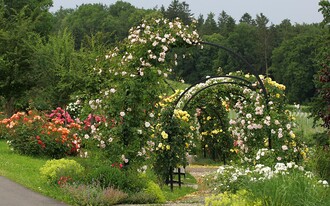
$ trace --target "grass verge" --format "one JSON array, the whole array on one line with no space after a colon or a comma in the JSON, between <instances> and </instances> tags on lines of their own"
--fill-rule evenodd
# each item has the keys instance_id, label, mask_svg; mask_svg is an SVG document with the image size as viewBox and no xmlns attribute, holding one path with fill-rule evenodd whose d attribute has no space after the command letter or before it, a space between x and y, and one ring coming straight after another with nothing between
<instances>
[{"instance_id":1,"label":"grass verge","mask_svg":"<svg viewBox=\"0 0 330 206\"><path fill-rule=\"evenodd\" d=\"M33 157L20 155L11 151L5 141L1 139L0 144L0 175L8 178L15 182L19 183L25 187L42 194L67 203L70 204L72 199L62 191L61 188L46 184L46 183L40 180L40 174L39 170L45 163L48 160L44 158L35 158Z\"/></svg>"}]
</instances>

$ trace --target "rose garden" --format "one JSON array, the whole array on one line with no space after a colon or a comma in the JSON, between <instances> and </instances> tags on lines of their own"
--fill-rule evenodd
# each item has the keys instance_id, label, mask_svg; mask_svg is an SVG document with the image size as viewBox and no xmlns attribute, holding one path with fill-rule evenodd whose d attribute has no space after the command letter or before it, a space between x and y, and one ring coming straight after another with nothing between
<instances>
[{"instance_id":1,"label":"rose garden","mask_svg":"<svg viewBox=\"0 0 330 206\"><path fill-rule=\"evenodd\" d=\"M187 27L179 20L155 19L151 18L130 30L127 38L116 47L97 59L89 74L93 90L71 98L70 105L63 105L51 111L39 111L32 107L16 113L8 118L3 114L0 123L0 135L2 147L9 153L41 160L42 164L32 170L39 176L42 187L53 188L55 194L45 193L73 205L108 205L124 203L167 203L169 194L178 194L182 196L197 191L185 185L185 178L181 187L170 184L174 169L188 167L187 156L207 157L217 162L218 170L203 177L199 186L208 192L204 201L205 205L330 205L329 180L329 158L318 154L328 148L318 147L310 147L303 140L291 107L286 103L285 86L274 81L269 77L259 75L250 67L225 75L208 77L193 85L185 85L185 89L175 88L167 78L172 75L172 68L182 57L176 54L176 48L188 48L201 49L210 45L205 44L199 36L193 24Z\"/></svg>"}]
</instances>

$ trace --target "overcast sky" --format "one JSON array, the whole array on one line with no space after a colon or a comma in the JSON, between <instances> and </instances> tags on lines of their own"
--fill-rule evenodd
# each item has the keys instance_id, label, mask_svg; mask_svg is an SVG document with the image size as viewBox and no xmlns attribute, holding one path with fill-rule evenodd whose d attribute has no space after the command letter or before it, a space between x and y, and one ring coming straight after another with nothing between
<instances>
[{"instance_id":1,"label":"overcast sky","mask_svg":"<svg viewBox=\"0 0 330 206\"><path fill-rule=\"evenodd\" d=\"M290 19L292 23L300 23L298 24L307 23L317 23L321 22L323 18L322 14L318 12L319 7L318 4L319 0L185 0L194 16L197 18L199 14L203 14L205 19L208 13L213 12L218 17L219 13L223 10L237 21L238 21L245 12L248 12L254 19L257 14L263 13L273 24L278 24L285 19ZM51 9L52 13L57 10L62 6L64 8L74 8L82 4L93 3L100 3L108 5L114 4L117 0L53 0L54 5ZM124 0L135 6L135 7L148 9L158 7L164 5L166 9L173 0Z\"/></svg>"}]
</instances>

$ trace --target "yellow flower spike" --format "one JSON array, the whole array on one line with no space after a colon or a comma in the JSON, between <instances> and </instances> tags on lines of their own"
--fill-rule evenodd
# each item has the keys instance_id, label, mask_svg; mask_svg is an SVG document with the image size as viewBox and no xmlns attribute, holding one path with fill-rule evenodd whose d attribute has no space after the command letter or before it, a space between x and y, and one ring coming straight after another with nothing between
<instances>
[{"instance_id":1,"label":"yellow flower spike","mask_svg":"<svg viewBox=\"0 0 330 206\"><path fill-rule=\"evenodd\" d=\"M186 141L185 145L187 149L189 146L189 145Z\"/></svg>"},{"instance_id":2,"label":"yellow flower spike","mask_svg":"<svg viewBox=\"0 0 330 206\"><path fill-rule=\"evenodd\" d=\"M276 94L276 98L280 98L281 95L278 93Z\"/></svg>"},{"instance_id":3,"label":"yellow flower spike","mask_svg":"<svg viewBox=\"0 0 330 206\"><path fill-rule=\"evenodd\" d=\"M211 120L212 118L213 117L209 116L208 115L207 120Z\"/></svg>"},{"instance_id":4,"label":"yellow flower spike","mask_svg":"<svg viewBox=\"0 0 330 206\"><path fill-rule=\"evenodd\" d=\"M166 150L170 150L171 149L170 145L167 145L166 148Z\"/></svg>"}]
</instances>

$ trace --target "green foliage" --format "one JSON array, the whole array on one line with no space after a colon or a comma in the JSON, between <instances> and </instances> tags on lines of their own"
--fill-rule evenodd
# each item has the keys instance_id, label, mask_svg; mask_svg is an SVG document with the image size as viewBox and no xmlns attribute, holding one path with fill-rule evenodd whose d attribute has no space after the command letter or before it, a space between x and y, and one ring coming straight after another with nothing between
<instances>
[{"instance_id":1,"label":"green foliage","mask_svg":"<svg viewBox=\"0 0 330 206\"><path fill-rule=\"evenodd\" d=\"M311 109L312 115L314 118L314 124L317 125L317 121L322 120L321 126L329 130L330 128L330 90L330 59L329 54L330 50L328 46L330 42L330 36L329 32L325 31L325 35L321 37L324 44L319 48L320 52L317 58L317 66L319 70L314 77L314 81L316 89L316 94L313 100Z\"/></svg>"},{"instance_id":2,"label":"green foliage","mask_svg":"<svg viewBox=\"0 0 330 206\"><path fill-rule=\"evenodd\" d=\"M279 175L270 179L262 181L250 182L244 186L250 194L253 200L258 200L262 201L262 205L307 205L330 205L329 187L325 187L321 184L317 182L314 178L310 178L303 174L299 172L290 172L289 174L283 175Z\"/></svg>"},{"instance_id":3,"label":"green foliage","mask_svg":"<svg viewBox=\"0 0 330 206\"><path fill-rule=\"evenodd\" d=\"M233 141L230 137L229 130L229 117L228 119L229 106L227 103L227 97L231 96L222 91L223 88L220 87L216 88L214 87L207 90L200 92L192 101L189 106L191 108L197 108L197 120L199 124L199 132L201 136L201 148L204 153L203 156L205 157L207 155L214 160L218 160L226 163L226 161L230 160L231 150L233 145Z\"/></svg>"},{"instance_id":4,"label":"green foliage","mask_svg":"<svg viewBox=\"0 0 330 206\"><path fill-rule=\"evenodd\" d=\"M150 180L147 184L147 186L145 190L145 193L149 194L151 196L155 196L156 201L154 202L157 203L165 203L165 197L160 187L155 182L151 181Z\"/></svg>"},{"instance_id":5,"label":"green foliage","mask_svg":"<svg viewBox=\"0 0 330 206\"><path fill-rule=\"evenodd\" d=\"M123 168L122 169L115 166L108 165L104 165L97 168L96 168L90 172L86 175L86 182L90 184L92 183L96 183L100 185L100 186L104 188L109 187L113 187L128 193L130 194L142 191L146 186L146 183L144 178L139 176L137 172L130 169L127 170Z\"/></svg>"},{"instance_id":6,"label":"green foliage","mask_svg":"<svg viewBox=\"0 0 330 206\"><path fill-rule=\"evenodd\" d=\"M310 81L318 70L315 59L322 44L321 38L322 36L316 28L311 27L306 33L301 34L291 39L282 42L282 44L278 48L274 49L272 57L272 65L270 69L270 72L279 83L286 85L287 89L286 94L291 103L295 102L299 103L310 100L313 95L314 95L315 89L314 83Z\"/></svg>"},{"instance_id":7,"label":"green foliage","mask_svg":"<svg viewBox=\"0 0 330 206\"><path fill-rule=\"evenodd\" d=\"M205 200L205 205L208 206L247 206L251 205L256 206L260 206L262 205L261 200L256 199L256 200L253 201L249 200L249 193L245 190L240 190L235 193L236 194L226 192L218 194L219 195L213 195L210 197L206 197Z\"/></svg>"},{"instance_id":8,"label":"green foliage","mask_svg":"<svg viewBox=\"0 0 330 206\"><path fill-rule=\"evenodd\" d=\"M133 204L141 204L160 203L165 203L166 200L164 195L162 191L158 185L152 181L148 181L146 188L142 191L135 193L129 196L125 201L126 203Z\"/></svg>"},{"instance_id":9,"label":"green foliage","mask_svg":"<svg viewBox=\"0 0 330 206\"><path fill-rule=\"evenodd\" d=\"M139 168L145 165L146 158L152 157L156 154L151 151L151 145L155 145L152 138L153 130L157 123L157 115L161 108L157 106L160 100L159 96L168 90L164 81L171 72L170 67L176 62L176 54L169 53L170 49L184 46L189 47L198 43L199 37L194 26L185 26L179 19L171 22L166 19L153 19L149 20L144 20L141 25L130 29L128 38L103 56L99 58L93 72L93 81L97 86L97 90L91 95L92 97L85 100L85 105L83 109L84 114L92 113L101 117L102 121L96 122L91 122L89 134L113 161L127 165L133 168ZM179 156L184 156L182 152Z\"/></svg>"},{"instance_id":10,"label":"green foliage","mask_svg":"<svg viewBox=\"0 0 330 206\"><path fill-rule=\"evenodd\" d=\"M49 160L40 168L40 173L42 178L48 182L52 184L57 184L61 177L69 177L73 178L73 180L80 177L83 173L85 169L78 163L74 160L64 159L65 158L61 159L57 159Z\"/></svg>"},{"instance_id":11,"label":"green foliage","mask_svg":"<svg viewBox=\"0 0 330 206\"><path fill-rule=\"evenodd\" d=\"M319 10L322 14L324 18L322 22L322 25L325 26L329 26L330 20L330 2L327 0L321 0L319 1L319 5L321 8Z\"/></svg>"},{"instance_id":12,"label":"green foliage","mask_svg":"<svg viewBox=\"0 0 330 206\"><path fill-rule=\"evenodd\" d=\"M327 180L325 181L330 182L330 161L329 163L330 156L330 152L327 146L316 146L312 152L310 160L308 162L308 166L309 166L311 171L312 171L322 179Z\"/></svg>"},{"instance_id":13,"label":"green foliage","mask_svg":"<svg viewBox=\"0 0 330 206\"><path fill-rule=\"evenodd\" d=\"M117 189L110 187L106 187L106 188L99 186L101 185L96 184L82 185L84 184L76 185L68 185L68 184L63 187L64 191L65 191L70 194L74 201L74 205L84 206L97 205L114 205L123 202L128 196L127 194Z\"/></svg>"},{"instance_id":14,"label":"green foliage","mask_svg":"<svg viewBox=\"0 0 330 206\"><path fill-rule=\"evenodd\" d=\"M30 100L30 105L38 109L45 110L49 110L55 107L60 106L65 107L70 100L71 95L83 93L90 85L88 84L89 78L88 70L94 62L94 57L99 51L91 50L90 53L82 51L75 51L74 39L72 34L66 30L63 30L54 35L50 35L47 42L38 44L34 48L35 53L33 63L35 69L36 67L38 74L37 86L32 88L28 93Z\"/></svg>"},{"instance_id":15,"label":"green foliage","mask_svg":"<svg viewBox=\"0 0 330 206\"><path fill-rule=\"evenodd\" d=\"M187 111L183 111L179 109L175 109L174 101L175 103L181 91L177 91L172 96L166 97L158 104L161 109L152 138L153 138L154 145L152 149L156 155L154 157L154 171L158 174L161 181L164 182L166 181L170 174L170 170L178 167L187 165L186 154L187 152L191 151L194 147L196 139L196 129L197 125L194 121L194 119Z\"/></svg>"},{"instance_id":16,"label":"green foliage","mask_svg":"<svg viewBox=\"0 0 330 206\"><path fill-rule=\"evenodd\" d=\"M56 16L59 27L62 31L66 27L75 37L75 48L80 49L86 43L86 39L99 34L101 37L99 43L109 45L123 40L127 35L130 28L140 23L141 19L156 12L152 10L137 9L128 2L121 1L117 1L113 5L108 6L101 4L84 4L76 8L75 10L67 12L63 11Z\"/></svg>"},{"instance_id":17,"label":"green foliage","mask_svg":"<svg viewBox=\"0 0 330 206\"><path fill-rule=\"evenodd\" d=\"M174 190L172 192L170 188L170 187L165 185L165 186L162 187L162 190L165 196L167 201L173 201L177 200L181 197L183 197L196 191L197 190L191 187L187 187L183 186L180 188L178 186L174 186Z\"/></svg>"},{"instance_id":18,"label":"green foliage","mask_svg":"<svg viewBox=\"0 0 330 206\"><path fill-rule=\"evenodd\" d=\"M5 111L7 115L12 115L15 110L25 108L28 106L29 95L26 93L37 84L38 76L38 72L33 65L33 61L35 52L33 49L34 45L39 45L42 36L46 36L50 30L51 14L47 11L52 1L46 0L44 1L4 1L4 6L1 6L0 19L0 26L1 30L0 35L0 43L2 46L0 49L0 73L2 74L0 77L0 94L5 100Z\"/></svg>"},{"instance_id":19,"label":"green foliage","mask_svg":"<svg viewBox=\"0 0 330 206\"><path fill-rule=\"evenodd\" d=\"M164 17L172 21L173 20L177 19L175 18L180 18L183 22L185 24L189 25L192 21L192 14L189 8L189 3L188 5L185 1L181 2L178 0L173 0L165 11L163 11Z\"/></svg>"}]
</instances>

